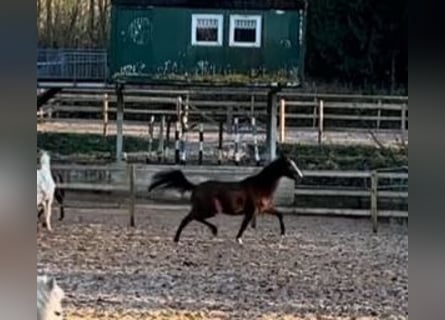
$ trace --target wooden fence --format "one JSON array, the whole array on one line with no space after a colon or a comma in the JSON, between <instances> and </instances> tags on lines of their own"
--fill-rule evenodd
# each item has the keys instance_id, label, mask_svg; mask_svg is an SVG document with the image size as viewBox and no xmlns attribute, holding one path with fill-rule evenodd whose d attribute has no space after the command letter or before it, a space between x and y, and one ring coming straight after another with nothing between
<instances>
[{"instance_id":1,"label":"wooden fence","mask_svg":"<svg viewBox=\"0 0 445 320\"><path fill-rule=\"evenodd\" d=\"M408 173L369 171L303 171L305 179L321 178L326 179L330 178L337 179L362 179L371 181L365 187L359 188L346 187L342 185L320 186L313 187L303 184L297 184L287 179L282 179L277 192L278 197L274 200L284 212L292 214L317 215L366 216L371 218L373 231L377 233L378 217L408 217L408 210L380 210L378 206L379 201L384 198L389 200L408 199L408 191L400 190L407 188ZM157 171L166 169L166 166L149 166L129 164L121 165L53 165L53 170L63 174L66 182L58 184L59 188L77 191L102 191L121 192L125 194L129 201L129 226L135 226L135 210L137 193L146 193L146 189L149 183L151 175ZM237 177L240 179L258 171L258 167L209 167L187 167L174 166L186 170L186 175L193 181L199 182L211 178ZM338 197L359 197L369 199L370 207L363 209L332 208L328 207L313 207L297 206L296 197L317 197L326 198L331 196ZM171 194L156 193L151 199L166 200L174 198ZM395 180L399 182L395 185L390 182ZM381 180L387 183L381 184Z\"/></svg>"},{"instance_id":2,"label":"wooden fence","mask_svg":"<svg viewBox=\"0 0 445 320\"><path fill-rule=\"evenodd\" d=\"M280 142L286 142L286 128L299 128L317 130L319 143L323 142L324 133L328 131L370 131L394 131L406 135L408 128L408 98L399 96L340 95L332 94L307 94L284 91L278 94L276 103L279 110L279 133ZM125 113L127 118L136 115L147 118L153 115L180 115L181 110L186 109L191 119L195 118L216 124L218 119L224 118L231 125L233 117L248 117L255 115L259 121L266 116L266 91L256 91L242 92L235 90L203 90L199 91L189 90L157 90L127 89L125 93ZM116 96L113 91L99 90L81 91L68 91L58 94L52 105L44 106L45 114L53 117L59 113L94 114L103 121L103 133L107 135L110 118L114 118L117 111L116 104Z\"/></svg>"}]
</instances>

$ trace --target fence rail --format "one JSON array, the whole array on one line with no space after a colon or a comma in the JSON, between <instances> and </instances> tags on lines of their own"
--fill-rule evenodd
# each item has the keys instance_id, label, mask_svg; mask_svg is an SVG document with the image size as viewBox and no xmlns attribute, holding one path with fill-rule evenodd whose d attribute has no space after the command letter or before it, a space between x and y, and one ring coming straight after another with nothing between
<instances>
[{"instance_id":1,"label":"fence rail","mask_svg":"<svg viewBox=\"0 0 445 320\"><path fill-rule=\"evenodd\" d=\"M315 130L318 134L318 141L321 145L325 139L325 132L336 131L394 132L402 134L407 141L408 123L408 97L341 95L328 95L281 92L276 103L278 109L279 137L280 142L286 142L286 128L297 128ZM260 126L266 117L266 96L261 92L240 92L232 90L195 90L129 89L125 92L125 113L133 116L138 115L145 117L152 115L175 115L180 116L181 111L186 109L191 121L209 121L217 123L217 119L224 118L229 127L234 117L248 118L255 114ZM107 127L110 116L117 113L116 96L112 90L69 90L57 95L51 104L44 107L55 120L61 113L70 114L70 119L76 118L80 120L87 114L93 115L97 118L102 119L103 127ZM127 118L128 122L134 121Z\"/></svg>"},{"instance_id":2,"label":"fence rail","mask_svg":"<svg viewBox=\"0 0 445 320\"><path fill-rule=\"evenodd\" d=\"M408 217L408 212L401 210L380 210L378 206L379 199L385 198L392 200L408 198L408 191L400 191L386 190L380 182L384 180L404 180L406 183L396 185L388 184L392 186L407 188L408 173L400 172L354 171L329 171L303 171L305 178L366 179L370 179L366 187L359 189L349 189L341 185L309 187L307 185L290 183L286 184L282 190L289 193L295 197L300 196L325 198L330 196L339 197L358 197L369 199L371 207L362 209L338 208L325 208L301 206L297 207L296 197L285 210L290 213L299 214L357 216L367 216L371 218L373 231L377 233L378 217ZM125 165L62 165L54 164L52 170L68 173L77 177L63 183L59 183L57 187L69 190L84 191L112 191L125 192L128 196L130 225L135 225L136 194L138 190L145 190L150 181L143 173L154 172L165 169L167 166L144 166L131 164ZM214 173L214 168L210 166L189 167L187 176L197 177L202 180ZM218 167L219 175L227 177L233 177L233 170L239 170L238 167ZM243 168L244 175L251 174L259 170L255 166Z\"/></svg>"}]
</instances>

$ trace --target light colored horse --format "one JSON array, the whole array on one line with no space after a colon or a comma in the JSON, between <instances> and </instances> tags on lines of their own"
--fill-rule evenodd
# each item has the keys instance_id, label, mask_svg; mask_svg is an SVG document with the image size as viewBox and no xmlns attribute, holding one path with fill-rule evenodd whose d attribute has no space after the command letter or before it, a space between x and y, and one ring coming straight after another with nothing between
<instances>
[{"instance_id":1,"label":"light colored horse","mask_svg":"<svg viewBox=\"0 0 445 320\"><path fill-rule=\"evenodd\" d=\"M62 302L65 296L63 289L59 286L54 278L50 278L45 275L43 276L37 276L37 320L56 320L63 319L63 315Z\"/></svg>"},{"instance_id":2,"label":"light colored horse","mask_svg":"<svg viewBox=\"0 0 445 320\"><path fill-rule=\"evenodd\" d=\"M41 205L42 209L43 207L45 220L48 231L52 231L51 223L52 205L54 198L55 189L56 185L53 178L51 173L50 162L50 157L48 152L42 150L40 158L40 167L37 171L37 211Z\"/></svg>"}]
</instances>

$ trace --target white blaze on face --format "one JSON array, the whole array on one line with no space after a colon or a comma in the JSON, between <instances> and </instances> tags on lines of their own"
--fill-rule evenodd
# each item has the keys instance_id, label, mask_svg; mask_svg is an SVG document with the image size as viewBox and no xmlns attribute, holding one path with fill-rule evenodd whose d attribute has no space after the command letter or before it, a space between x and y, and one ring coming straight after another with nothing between
<instances>
[{"instance_id":1,"label":"white blaze on face","mask_svg":"<svg viewBox=\"0 0 445 320\"><path fill-rule=\"evenodd\" d=\"M300 177L301 178L303 178L303 174L299 168L297 166L293 160L289 160L290 163L292 167L297 173Z\"/></svg>"}]
</instances>

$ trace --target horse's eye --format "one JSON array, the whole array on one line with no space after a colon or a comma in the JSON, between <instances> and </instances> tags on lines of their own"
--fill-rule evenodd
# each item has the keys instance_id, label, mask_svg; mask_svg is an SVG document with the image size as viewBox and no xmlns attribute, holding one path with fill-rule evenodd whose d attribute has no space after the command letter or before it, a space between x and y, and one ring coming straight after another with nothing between
<instances>
[{"instance_id":1,"label":"horse's eye","mask_svg":"<svg viewBox=\"0 0 445 320\"><path fill-rule=\"evenodd\" d=\"M60 315L61 317L61 312L57 311L54 312L55 316L59 317Z\"/></svg>"}]
</instances>

